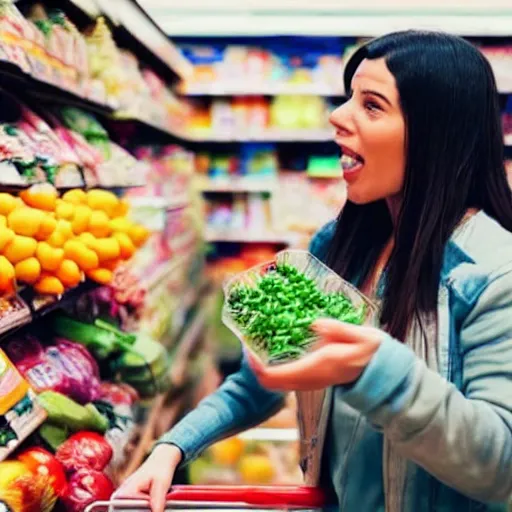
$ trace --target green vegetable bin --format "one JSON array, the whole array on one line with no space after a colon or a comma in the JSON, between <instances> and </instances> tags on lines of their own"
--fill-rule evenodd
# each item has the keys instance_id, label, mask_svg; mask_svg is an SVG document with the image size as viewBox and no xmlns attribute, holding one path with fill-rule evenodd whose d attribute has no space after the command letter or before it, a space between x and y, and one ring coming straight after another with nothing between
<instances>
[{"instance_id":1,"label":"green vegetable bin","mask_svg":"<svg viewBox=\"0 0 512 512\"><path fill-rule=\"evenodd\" d=\"M222 313L222 319L225 324L241 341L245 346L265 364L271 365L288 362L299 358L309 351L317 339L310 327L316 319L328 317L351 323L376 325L378 318L376 306L356 288L342 278L307 251L295 250L285 250L276 254L276 259L256 266L227 280L224 285L224 303Z\"/></svg>"}]
</instances>

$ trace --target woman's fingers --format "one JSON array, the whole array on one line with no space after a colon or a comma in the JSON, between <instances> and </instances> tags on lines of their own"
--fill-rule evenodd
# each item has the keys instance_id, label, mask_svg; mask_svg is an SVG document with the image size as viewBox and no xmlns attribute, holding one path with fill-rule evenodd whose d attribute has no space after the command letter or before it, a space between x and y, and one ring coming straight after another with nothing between
<instances>
[{"instance_id":1,"label":"woman's fingers","mask_svg":"<svg viewBox=\"0 0 512 512\"><path fill-rule=\"evenodd\" d=\"M376 328L351 324L332 319L326 318L316 320L312 325L312 330L321 338L323 342L344 343L356 343L372 341L379 342L382 338L382 334L380 330Z\"/></svg>"},{"instance_id":2,"label":"woman's fingers","mask_svg":"<svg viewBox=\"0 0 512 512\"><path fill-rule=\"evenodd\" d=\"M170 479L165 478L157 479L155 478L152 483L150 493L150 498L151 508L152 512L164 512L166 502L166 498L170 487Z\"/></svg>"}]
</instances>

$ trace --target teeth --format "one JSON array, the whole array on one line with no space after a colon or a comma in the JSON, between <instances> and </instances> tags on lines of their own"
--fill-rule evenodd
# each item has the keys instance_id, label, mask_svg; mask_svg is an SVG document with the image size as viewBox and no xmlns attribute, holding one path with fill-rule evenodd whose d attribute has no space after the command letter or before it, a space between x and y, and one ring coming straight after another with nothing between
<instances>
[{"instance_id":1,"label":"teeth","mask_svg":"<svg viewBox=\"0 0 512 512\"><path fill-rule=\"evenodd\" d=\"M344 154L341 157L341 165L343 170L350 170L361 164L362 163L358 160L348 155Z\"/></svg>"}]
</instances>

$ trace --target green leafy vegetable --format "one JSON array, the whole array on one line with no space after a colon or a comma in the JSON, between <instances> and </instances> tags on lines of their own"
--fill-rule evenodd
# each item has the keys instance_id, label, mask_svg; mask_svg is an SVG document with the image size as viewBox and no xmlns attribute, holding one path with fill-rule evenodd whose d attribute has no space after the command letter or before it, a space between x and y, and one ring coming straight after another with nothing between
<instances>
[{"instance_id":1,"label":"green leafy vegetable","mask_svg":"<svg viewBox=\"0 0 512 512\"><path fill-rule=\"evenodd\" d=\"M275 269L265 274L256 286L239 285L229 294L228 303L232 316L244 335L257 351L267 353L270 362L275 362L294 359L302 355L314 339L310 326L318 318L331 318L358 325L363 324L366 314L366 308L364 304L356 308L343 293L325 293L320 290L314 280L306 276L293 266L288 264L278 264Z\"/></svg>"}]
</instances>

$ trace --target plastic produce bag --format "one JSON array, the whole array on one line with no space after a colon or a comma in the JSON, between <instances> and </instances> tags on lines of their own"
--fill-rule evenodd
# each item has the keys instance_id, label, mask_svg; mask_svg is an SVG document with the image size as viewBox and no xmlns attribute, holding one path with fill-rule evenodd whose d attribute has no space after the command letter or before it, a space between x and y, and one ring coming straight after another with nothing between
<instances>
[{"instance_id":1,"label":"plastic produce bag","mask_svg":"<svg viewBox=\"0 0 512 512\"><path fill-rule=\"evenodd\" d=\"M39 393L49 390L55 391L67 396L82 404L90 402L96 399L100 393L99 371L96 363L87 350L82 346L64 339L57 339L54 345L45 347L34 337L28 336L22 339L14 339L6 346L6 352L21 373L28 381L33 389Z\"/></svg>"},{"instance_id":2,"label":"plastic produce bag","mask_svg":"<svg viewBox=\"0 0 512 512\"><path fill-rule=\"evenodd\" d=\"M228 280L224 287L225 301L222 314L223 321L252 352L267 364L283 363L299 358L306 353L316 341L316 337L309 327L316 319L328 317L355 324L372 323L376 322L376 307L359 291L307 251L285 250L277 254L274 260L254 267Z\"/></svg>"}]
</instances>

